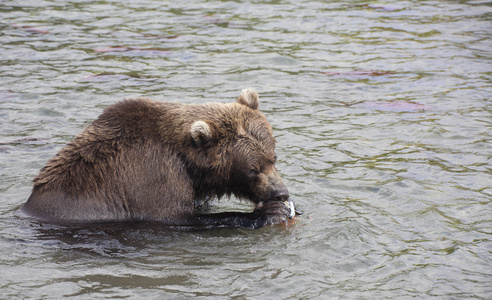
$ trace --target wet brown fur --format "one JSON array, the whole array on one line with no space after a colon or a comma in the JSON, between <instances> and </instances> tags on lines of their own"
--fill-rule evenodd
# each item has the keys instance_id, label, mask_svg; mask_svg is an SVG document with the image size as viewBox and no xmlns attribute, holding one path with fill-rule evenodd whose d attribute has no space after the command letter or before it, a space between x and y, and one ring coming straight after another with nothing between
<instances>
[{"instance_id":1,"label":"wet brown fur","mask_svg":"<svg viewBox=\"0 0 492 300\"><path fill-rule=\"evenodd\" d=\"M156 221L172 224L194 223L194 212L193 201L233 194L256 203L262 203L279 195L283 198L289 197L287 191L275 168L275 143L271 127L262 113L257 109L258 102L249 102L242 93L237 102L224 104L216 103L193 105L153 101L146 98L128 99L108 107L103 114L46 164L34 181L33 192L23 208L23 212L42 220L76 223L119 221ZM206 123L199 123L192 129L193 124L199 120Z\"/></svg>"}]
</instances>

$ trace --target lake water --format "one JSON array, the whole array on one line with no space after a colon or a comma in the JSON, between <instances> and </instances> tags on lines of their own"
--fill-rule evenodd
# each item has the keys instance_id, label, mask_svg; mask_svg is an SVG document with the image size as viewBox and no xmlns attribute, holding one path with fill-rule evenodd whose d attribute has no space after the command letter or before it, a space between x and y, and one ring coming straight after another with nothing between
<instances>
[{"instance_id":1,"label":"lake water","mask_svg":"<svg viewBox=\"0 0 492 300\"><path fill-rule=\"evenodd\" d=\"M172 299L409 299L413 298L492 299L492 3L488 1L170 1L70 1L1 1L0 6L0 275L1 298L72 299L117 298ZM216 230L183 232L157 227L127 225L92 228L64 228L30 221L17 212L30 194L32 180L47 160L85 128L107 106L126 97L141 96L186 103L231 102L247 87L255 87L260 93L260 106L273 126L277 141L278 167L298 207L305 212L294 225L253 230ZM222 198L214 210L251 210L247 203Z\"/></svg>"}]
</instances>

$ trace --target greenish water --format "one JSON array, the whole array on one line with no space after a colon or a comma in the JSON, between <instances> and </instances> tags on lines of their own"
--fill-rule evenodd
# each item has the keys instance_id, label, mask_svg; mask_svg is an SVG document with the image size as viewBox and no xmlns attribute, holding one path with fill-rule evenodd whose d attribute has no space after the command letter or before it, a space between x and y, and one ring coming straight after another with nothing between
<instances>
[{"instance_id":1,"label":"greenish water","mask_svg":"<svg viewBox=\"0 0 492 300\"><path fill-rule=\"evenodd\" d=\"M0 284L2 298L126 298L185 299L189 298L240 299L407 299L412 298L491 299L492 293L492 83L491 2L485 1L197 1L36 1L1 1L0 6ZM187 103L230 102L246 87L255 87L260 93L260 106L272 124L278 143L278 166L296 204L306 213L290 228L269 227L258 230L222 230L183 232L154 228L121 226L89 229L67 229L31 222L17 212L30 194L31 181L45 162L102 112L103 108L125 97L142 96ZM248 204L224 198L215 209L249 209Z\"/></svg>"}]
</instances>

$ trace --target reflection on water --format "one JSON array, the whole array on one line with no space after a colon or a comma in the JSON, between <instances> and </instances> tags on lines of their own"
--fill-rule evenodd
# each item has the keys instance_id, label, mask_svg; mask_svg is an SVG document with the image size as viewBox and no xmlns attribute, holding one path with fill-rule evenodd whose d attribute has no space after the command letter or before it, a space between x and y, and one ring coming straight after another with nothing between
<instances>
[{"instance_id":1,"label":"reflection on water","mask_svg":"<svg viewBox=\"0 0 492 300\"><path fill-rule=\"evenodd\" d=\"M2 295L7 298L116 297L176 298L391 298L431 297L487 299L492 295L492 246L491 81L490 3L483 1L355 2L256 1L251 3L213 1L203 2L156 1L108 2L90 1L5 1L1 2L0 133L0 254ZM31 181L45 162L102 112L103 108L125 97L146 95L156 99L193 103L233 101L241 89L251 86L259 89L262 108L274 128L278 143L278 166L297 204L305 213L293 227L244 230L183 231L139 224L89 228L66 228L32 222L18 214L18 209L30 194ZM216 210L249 209L248 204L225 199L218 203Z\"/></svg>"}]
</instances>

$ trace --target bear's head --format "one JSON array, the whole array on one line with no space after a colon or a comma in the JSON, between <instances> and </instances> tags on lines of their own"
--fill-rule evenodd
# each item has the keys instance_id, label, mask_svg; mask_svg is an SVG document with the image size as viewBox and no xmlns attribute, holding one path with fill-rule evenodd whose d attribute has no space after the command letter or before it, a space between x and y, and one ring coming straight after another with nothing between
<instances>
[{"instance_id":1,"label":"bear's head","mask_svg":"<svg viewBox=\"0 0 492 300\"><path fill-rule=\"evenodd\" d=\"M211 191L219 197L225 194L233 194L239 197L257 203L270 200L286 200L290 196L275 166L276 161L275 144L272 129L265 117L259 110L259 100L257 92L253 89L245 89L241 93L236 102L227 104L212 104L208 107L204 118L193 123L189 131L195 148L198 152L195 158L200 160L200 183L196 186L199 195Z\"/></svg>"}]
</instances>

